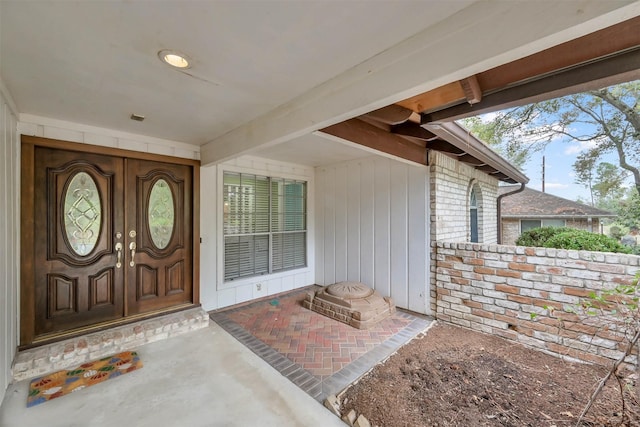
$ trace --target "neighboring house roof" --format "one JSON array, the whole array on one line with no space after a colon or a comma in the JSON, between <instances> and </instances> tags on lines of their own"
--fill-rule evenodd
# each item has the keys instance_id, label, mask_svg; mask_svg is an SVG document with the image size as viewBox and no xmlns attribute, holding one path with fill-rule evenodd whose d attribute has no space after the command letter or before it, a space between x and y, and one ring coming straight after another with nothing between
<instances>
[{"instance_id":1,"label":"neighboring house roof","mask_svg":"<svg viewBox=\"0 0 640 427\"><path fill-rule=\"evenodd\" d=\"M532 189L526 188L520 192L509 195L505 194L518 190L519 186L501 186L499 189L499 195L506 195L502 198L501 207L501 218L561 218L616 217L615 213L593 207L557 196Z\"/></svg>"}]
</instances>

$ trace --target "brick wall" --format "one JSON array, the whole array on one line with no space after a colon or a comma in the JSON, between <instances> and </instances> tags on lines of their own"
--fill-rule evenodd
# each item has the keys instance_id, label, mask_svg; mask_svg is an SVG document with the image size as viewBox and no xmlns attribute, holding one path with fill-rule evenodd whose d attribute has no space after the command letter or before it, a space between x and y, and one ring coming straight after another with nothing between
<instances>
[{"instance_id":1,"label":"brick wall","mask_svg":"<svg viewBox=\"0 0 640 427\"><path fill-rule=\"evenodd\" d=\"M593 218L591 224L589 224L588 220L583 218L578 219L567 219L565 223L566 227L586 230L595 233L600 233L600 222L598 218Z\"/></svg>"},{"instance_id":2,"label":"brick wall","mask_svg":"<svg viewBox=\"0 0 640 427\"><path fill-rule=\"evenodd\" d=\"M430 185L431 241L470 241L469 212L469 200L471 188L474 184L479 191L478 197L479 241L485 243L497 243L497 196L498 180L481 171L479 171L440 152L431 151L429 156L430 160Z\"/></svg>"},{"instance_id":3,"label":"brick wall","mask_svg":"<svg viewBox=\"0 0 640 427\"><path fill-rule=\"evenodd\" d=\"M480 331L497 335L565 358L602 363L618 358L624 348L620 341L620 334L612 321L606 328L597 317L580 316L566 311L592 292L624 283L631 283L635 275L640 269L640 257L632 255L481 244L437 242L434 246L432 268L435 274L436 315L438 319ZM626 362L634 364L636 355ZM537 316L532 320L531 313ZM553 311L544 308L553 307Z\"/></svg>"},{"instance_id":4,"label":"brick wall","mask_svg":"<svg viewBox=\"0 0 640 427\"><path fill-rule=\"evenodd\" d=\"M501 242L505 245L515 245L515 241L517 240L520 235L520 219L508 219L503 217L501 221L502 229L502 238Z\"/></svg>"},{"instance_id":5,"label":"brick wall","mask_svg":"<svg viewBox=\"0 0 640 427\"><path fill-rule=\"evenodd\" d=\"M470 241L470 217L469 212L470 192L473 185L477 185L479 189L479 207L478 211L479 233L479 241L485 243L497 243L497 198L498 180L488 175L437 151L430 151L429 155L430 229L430 241ZM436 313L435 267L432 262L430 276L431 281L430 298L430 307L431 313Z\"/></svg>"}]
</instances>

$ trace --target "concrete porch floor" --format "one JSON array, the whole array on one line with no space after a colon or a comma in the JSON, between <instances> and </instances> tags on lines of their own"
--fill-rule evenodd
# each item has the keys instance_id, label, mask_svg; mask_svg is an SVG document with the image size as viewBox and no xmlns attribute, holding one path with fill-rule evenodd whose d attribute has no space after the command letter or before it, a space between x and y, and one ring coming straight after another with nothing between
<instances>
[{"instance_id":1,"label":"concrete porch floor","mask_svg":"<svg viewBox=\"0 0 640 427\"><path fill-rule=\"evenodd\" d=\"M144 345L136 349L141 356L144 367L128 374L30 408L26 407L29 379L10 385L0 408L0 427L12 427L135 426L139 427L184 426L194 427L203 426L345 426L343 422L213 322L209 327L169 339Z\"/></svg>"}]
</instances>

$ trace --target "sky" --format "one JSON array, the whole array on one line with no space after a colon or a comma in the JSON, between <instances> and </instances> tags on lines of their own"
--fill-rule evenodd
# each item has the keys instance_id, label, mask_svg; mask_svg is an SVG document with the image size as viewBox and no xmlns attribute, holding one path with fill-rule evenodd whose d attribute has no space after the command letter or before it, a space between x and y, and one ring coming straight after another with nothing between
<instances>
[{"instance_id":1,"label":"sky","mask_svg":"<svg viewBox=\"0 0 640 427\"><path fill-rule=\"evenodd\" d=\"M567 199L574 200L580 198L584 200L590 200L590 194L588 189L584 185L575 183L575 174L573 170L573 165L577 158L578 154L584 150L584 147L575 142L568 142L557 140L553 140L546 148L544 152L536 153L532 155L530 160L526 165L523 172L530 180L527 187L542 191L542 157L545 156L545 192L559 196ZM614 156L607 156L607 161L614 164L618 164Z\"/></svg>"},{"instance_id":2,"label":"sky","mask_svg":"<svg viewBox=\"0 0 640 427\"><path fill-rule=\"evenodd\" d=\"M527 163L523 171L530 180L527 187L542 191L542 157L545 156L545 192L559 196L574 201L580 199L587 202L592 199L588 188L581 184L577 184L573 166L579 154L591 147L587 144L566 138L552 141L543 152L533 154ZM598 162L607 162L619 166L619 160L616 154L612 152L603 155ZM634 185L630 173L624 185L628 189Z\"/></svg>"},{"instance_id":3,"label":"sky","mask_svg":"<svg viewBox=\"0 0 640 427\"><path fill-rule=\"evenodd\" d=\"M581 143L565 137L554 139L548 144L543 152L533 153L522 171L530 180L526 187L542 191L542 158L545 157L545 192L575 201L579 198L585 201L590 201L591 197L589 191L584 185L576 183L575 173L573 170L573 166L579 154L591 147L588 143ZM618 165L618 158L613 152L602 157L602 161L604 161ZM496 113L490 113L479 117L484 121L489 121L495 118ZM583 129L579 129L578 135L582 133ZM627 185L631 186L630 178Z\"/></svg>"}]
</instances>

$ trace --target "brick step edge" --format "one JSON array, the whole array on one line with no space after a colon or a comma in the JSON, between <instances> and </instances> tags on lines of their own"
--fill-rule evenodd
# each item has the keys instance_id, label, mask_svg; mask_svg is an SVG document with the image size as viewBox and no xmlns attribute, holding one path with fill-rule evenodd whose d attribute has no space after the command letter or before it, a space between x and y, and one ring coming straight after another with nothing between
<instances>
[{"instance_id":1,"label":"brick step edge","mask_svg":"<svg viewBox=\"0 0 640 427\"><path fill-rule=\"evenodd\" d=\"M208 327L210 319L208 314L201 308L195 308L159 317L145 320L126 325L22 351L16 355L11 370L13 378L12 383L66 369L113 354L134 349L145 344L162 340L189 332Z\"/></svg>"}]
</instances>

